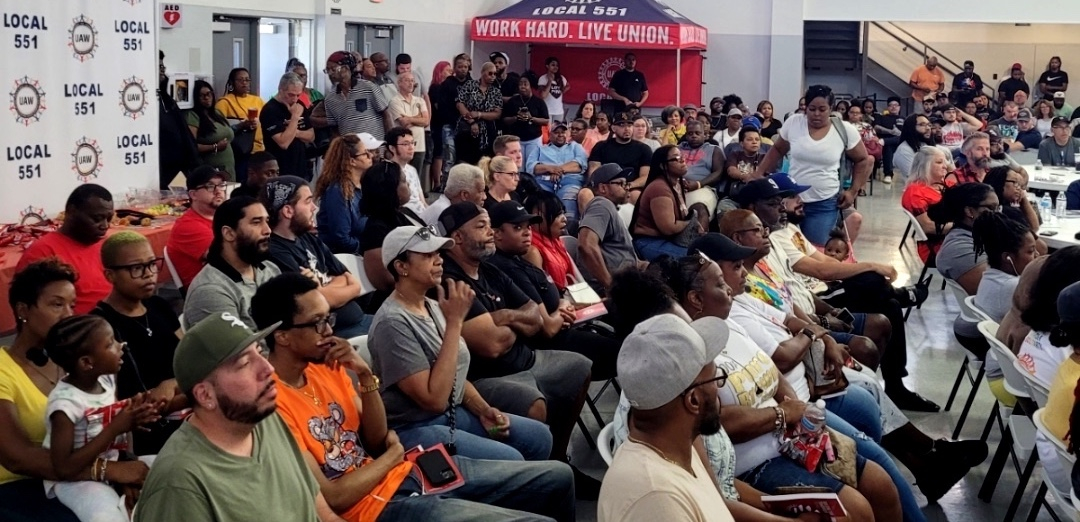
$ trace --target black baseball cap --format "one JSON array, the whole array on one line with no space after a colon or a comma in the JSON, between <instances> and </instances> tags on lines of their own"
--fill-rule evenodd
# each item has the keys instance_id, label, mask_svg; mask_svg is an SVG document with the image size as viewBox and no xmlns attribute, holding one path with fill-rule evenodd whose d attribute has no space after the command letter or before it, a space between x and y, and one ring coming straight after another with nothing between
<instances>
[{"instance_id":1,"label":"black baseball cap","mask_svg":"<svg viewBox=\"0 0 1080 522\"><path fill-rule=\"evenodd\" d=\"M196 190L200 187L208 183L215 178L219 178L226 182L231 178L227 171L220 170L213 166L207 165L202 165L192 170L186 177L186 186L188 190Z\"/></svg>"},{"instance_id":2,"label":"black baseball cap","mask_svg":"<svg viewBox=\"0 0 1080 522\"><path fill-rule=\"evenodd\" d=\"M1052 127L1062 125L1069 126L1072 124L1068 118L1060 116L1058 116L1052 119L1051 125Z\"/></svg>"},{"instance_id":3,"label":"black baseball cap","mask_svg":"<svg viewBox=\"0 0 1080 522\"><path fill-rule=\"evenodd\" d=\"M494 228L500 227L506 223L519 224L524 223L535 224L541 222L541 217L527 212L523 206L515 201L509 200L498 203L492 208L490 213L491 225Z\"/></svg>"},{"instance_id":4,"label":"black baseball cap","mask_svg":"<svg viewBox=\"0 0 1080 522\"><path fill-rule=\"evenodd\" d=\"M439 222L443 227L446 237L455 231L473 219L485 212L484 209L469 201L462 201L451 205L442 212L439 217Z\"/></svg>"},{"instance_id":5,"label":"black baseball cap","mask_svg":"<svg viewBox=\"0 0 1080 522\"><path fill-rule=\"evenodd\" d=\"M745 207L750 204L760 201L778 197L786 198L795 195L794 191L780 189L776 181L768 178L762 178L747 183L735 197L736 202Z\"/></svg>"},{"instance_id":6,"label":"black baseball cap","mask_svg":"<svg viewBox=\"0 0 1080 522\"><path fill-rule=\"evenodd\" d=\"M620 178L629 178L633 172L633 168L624 168L616 163L606 163L597 168L590 176L590 186L596 186L610 182Z\"/></svg>"},{"instance_id":7,"label":"black baseball cap","mask_svg":"<svg viewBox=\"0 0 1080 522\"><path fill-rule=\"evenodd\" d=\"M612 120L612 125L628 124L632 123L632 119L628 112L616 112Z\"/></svg>"},{"instance_id":8,"label":"black baseball cap","mask_svg":"<svg viewBox=\"0 0 1080 522\"><path fill-rule=\"evenodd\" d=\"M740 245L725 235L718 233L708 233L692 241L688 248L689 253L697 252L714 261L739 261L747 258L754 254L756 249Z\"/></svg>"},{"instance_id":9,"label":"black baseball cap","mask_svg":"<svg viewBox=\"0 0 1080 522\"><path fill-rule=\"evenodd\" d=\"M569 128L567 122L563 121L555 121L552 126L551 129L552 132L559 130L560 128L564 129L568 129Z\"/></svg>"}]
</instances>

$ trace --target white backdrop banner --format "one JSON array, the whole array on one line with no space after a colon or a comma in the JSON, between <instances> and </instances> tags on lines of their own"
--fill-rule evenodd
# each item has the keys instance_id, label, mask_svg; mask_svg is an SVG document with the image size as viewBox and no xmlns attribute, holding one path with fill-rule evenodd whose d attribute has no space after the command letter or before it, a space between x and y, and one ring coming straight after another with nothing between
<instances>
[{"instance_id":1,"label":"white backdrop banner","mask_svg":"<svg viewBox=\"0 0 1080 522\"><path fill-rule=\"evenodd\" d=\"M154 0L0 0L3 21L0 30L0 74L9 94L9 112L0 119L0 145L6 160L0 168L0 223L16 222L28 212L54 216L62 210L67 196L78 184L98 183L112 191L117 200L131 188L153 188L158 186L158 107L156 96L158 65L155 37L157 11Z\"/></svg>"}]
</instances>

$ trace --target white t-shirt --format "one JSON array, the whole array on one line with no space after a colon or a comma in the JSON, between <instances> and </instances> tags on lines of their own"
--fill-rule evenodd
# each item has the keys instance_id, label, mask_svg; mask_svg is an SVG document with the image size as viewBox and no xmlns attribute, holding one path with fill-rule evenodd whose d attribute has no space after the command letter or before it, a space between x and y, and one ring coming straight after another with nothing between
<instances>
[{"instance_id":1,"label":"white t-shirt","mask_svg":"<svg viewBox=\"0 0 1080 522\"><path fill-rule=\"evenodd\" d=\"M718 142L721 149L726 148L729 144L738 142L739 131L737 129L734 135L731 135L727 129L721 129L714 134L713 139Z\"/></svg>"},{"instance_id":2,"label":"white t-shirt","mask_svg":"<svg viewBox=\"0 0 1080 522\"><path fill-rule=\"evenodd\" d=\"M843 139L837 132L830 120L828 134L820 140L813 140L810 135L806 116L802 114L794 114L784 123L779 132L780 136L790 144L790 160L789 175L796 183L813 187L800 195L803 201L809 203L825 200L836 195L840 189L839 170L841 157L845 152ZM847 133L847 150L853 149L862 141L858 130L848 122L841 122Z\"/></svg>"},{"instance_id":3,"label":"white t-shirt","mask_svg":"<svg viewBox=\"0 0 1080 522\"><path fill-rule=\"evenodd\" d=\"M734 322L741 326L752 341L771 358L781 342L791 338L790 334L784 325L786 315L781 311L747 294L741 294L735 297L729 317L729 322ZM810 397L809 384L806 377L805 365L801 361L784 375L785 379L793 388L799 401L809 402Z\"/></svg>"},{"instance_id":4,"label":"white t-shirt","mask_svg":"<svg viewBox=\"0 0 1080 522\"><path fill-rule=\"evenodd\" d=\"M416 169L412 166L407 164L403 169L410 192L410 199L404 206L410 209L418 215L421 215L427 207L425 195Z\"/></svg>"},{"instance_id":5,"label":"white t-shirt","mask_svg":"<svg viewBox=\"0 0 1080 522\"><path fill-rule=\"evenodd\" d=\"M954 122L942 126L942 145L952 150L959 149L965 139L966 129L964 124L959 122Z\"/></svg>"},{"instance_id":6,"label":"white t-shirt","mask_svg":"<svg viewBox=\"0 0 1080 522\"><path fill-rule=\"evenodd\" d=\"M1050 343L1049 333L1031 330L1023 341L1017 357L1021 366L1045 387L1049 389L1054 380L1061 365L1073 352L1072 347L1057 347Z\"/></svg>"},{"instance_id":7,"label":"white t-shirt","mask_svg":"<svg viewBox=\"0 0 1080 522\"><path fill-rule=\"evenodd\" d=\"M407 101L403 96L397 94L390 100L388 110L396 126L397 119L403 116L412 117L420 116L423 113L429 113L426 102L421 96L413 95L411 101ZM425 152L425 134L423 126L414 125L409 127L416 144L415 148L415 152Z\"/></svg>"},{"instance_id":8,"label":"white t-shirt","mask_svg":"<svg viewBox=\"0 0 1080 522\"><path fill-rule=\"evenodd\" d=\"M51 440L52 423L50 419L54 412L62 412L74 424L73 441L73 449L80 449L99 435L112 420L126 405L127 401L116 402L116 394L115 375L101 375L98 382L104 389L103 393L95 394L87 393L64 381L59 381L47 397L46 416L46 434L42 444L43 448L50 448ZM121 451L130 447L129 433L117 437L99 457L113 461L118 460ZM52 495L52 488L56 481L44 481L47 494Z\"/></svg>"},{"instance_id":9,"label":"white t-shirt","mask_svg":"<svg viewBox=\"0 0 1080 522\"><path fill-rule=\"evenodd\" d=\"M557 84L553 84L546 97L542 98L546 104L549 115L552 120L560 121L564 120L565 111L564 106L564 99L562 89L559 88ZM542 88L549 83L547 75L542 75L538 81L538 86ZM570 85L568 80L564 75L563 80L564 88L568 88Z\"/></svg>"},{"instance_id":10,"label":"white t-shirt","mask_svg":"<svg viewBox=\"0 0 1080 522\"><path fill-rule=\"evenodd\" d=\"M745 329L737 322L729 318L726 322L731 332L726 346L715 360L716 364L728 373L727 384L719 390L719 396L722 406L737 405L758 408L771 408L777 405L775 396L781 374L769 355L755 344ZM766 461L780 456L779 449L779 441L771 431L748 441L734 445L736 457L735 468L736 477Z\"/></svg>"},{"instance_id":11,"label":"white t-shirt","mask_svg":"<svg viewBox=\"0 0 1080 522\"><path fill-rule=\"evenodd\" d=\"M639 443L628 441L617 449L613 463L605 475L600 491L597 521L602 522L652 522L660 520L670 520L704 522L726 522L734 520L717 488L713 483L696 451L691 451L693 475L677 465L667 461L654 450Z\"/></svg>"}]
</instances>

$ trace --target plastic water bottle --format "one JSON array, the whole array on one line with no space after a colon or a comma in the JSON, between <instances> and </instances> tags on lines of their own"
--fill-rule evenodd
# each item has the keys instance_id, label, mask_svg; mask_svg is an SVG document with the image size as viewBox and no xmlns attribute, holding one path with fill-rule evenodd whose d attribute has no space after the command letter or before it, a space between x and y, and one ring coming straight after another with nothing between
<instances>
[{"instance_id":1,"label":"plastic water bottle","mask_svg":"<svg viewBox=\"0 0 1080 522\"><path fill-rule=\"evenodd\" d=\"M1038 171L1042 170L1043 165L1040 159L1036 159L1034 170Z\"/></svg>"},{"instance_id":2,"label":"plastic water bottle","mask_svg":"<svg viewBox=\"0 0 1080 522\"><path fill-rule=\"evenodd\" d=\"M1040 218L1043 223L1049 222L1052 216L1052 201L1050 197L1049 192L1045 192L1041 198L1039 204Z\"/></svg>"},{"instance_id":3,"label":"plastic water bottle","mask_svg":"<svg viewBox=\"0 0 1080 522\"><path fill-rule=\"evenodd\" d=\"M1055 215L1060 219L1064 219L1066 215L1067 200L1064 191L1059 191L1056 199L1055 206Z\"/></svg>"},{"instance_id":4,"label":"plastic water bottle","mask_svg":"<svg viewBox=\"0 0 1080 522\"><path fill-rule=\"evenodd\" d=\"M805 434L816 434L822 431L825 425L825 401L819 399L817 402L807 404L807 405L800 423L799 428L800 433Z\"/></svg>"}]
</instances>

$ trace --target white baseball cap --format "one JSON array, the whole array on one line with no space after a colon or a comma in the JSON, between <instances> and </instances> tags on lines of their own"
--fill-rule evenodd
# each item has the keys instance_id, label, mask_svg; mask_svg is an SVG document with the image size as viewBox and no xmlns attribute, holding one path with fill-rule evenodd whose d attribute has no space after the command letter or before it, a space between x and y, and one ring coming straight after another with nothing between
<instances>
[{"instance_id":1,"label":"white baseball cap","mask_svg":"<svg viewBox=\"0 0 1080 522\"><path fill-rule=\"evenodd\" d=\"M356 135L360 140L367 150L372 150L377 149L382 146L385 142L381 140L376 139L372 134L364 132L365 133L357 133Z\"/></svg>"}]
</instances>

